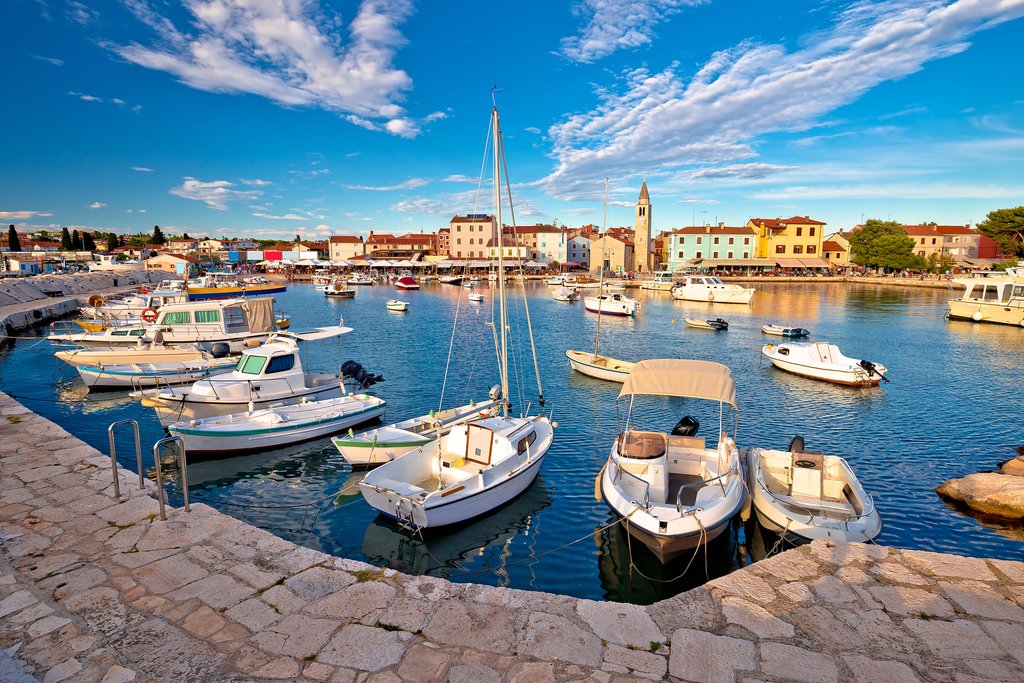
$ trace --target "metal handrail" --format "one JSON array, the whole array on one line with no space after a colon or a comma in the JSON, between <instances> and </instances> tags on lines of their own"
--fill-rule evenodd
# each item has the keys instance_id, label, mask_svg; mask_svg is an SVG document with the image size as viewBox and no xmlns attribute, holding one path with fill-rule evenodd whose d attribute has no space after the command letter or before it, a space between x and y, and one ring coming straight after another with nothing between
<instances>
[{"instance_id":1,"label":"metal handrail","mask_svg":"<svg viewBox=\"0 0 1024 683\"><path fill-rule=\"evenodd\" d=\"M140 490L144 488L144 479L142 469L142 463L140 437L138 423L134 418L113 422L108 428L108 436L110 449L111 469L112 467L114 490L114 499L120 502L120 492L118 468L116 450L115 432L118 427L131 425L133 429L139 478L139 484Z\"/></svg>"},{"instance_id":2,"label":"metal handrail","mask_svg":"<svg viewBox=\"0 0 1024 683\"><path fill-rule=\"evenodd\" d=\"M157 441L153 447L153 454L155 463L157 486L157 497L159 505L160 520L166 521L164 493L161 466L161 457L164 447L171 443L177 443L178 447L179 463L182 479L182 487L185 511L190 513L190 506L188 496L188 483L186 450L183 438L176 436L168 436Z\"/></svg>"},{"instance_id":3,"label":"metal handrail","mask_svg":"<svg viewBox=\"0 0 1024 683\"><path fill-rule=\"evenodd\" d=\"M643 501L645 510L650 508L650 483L643 479L623 469L619 463L615 463L616 468L615 481L616 485L623 474L640 482L644 487L644 497Z\"/></svg>"},{"instance_id":4,"label":"metal handrail","mask_svg":"<svg viewBox=\"0 0 1024 683\"><path fill-rule=\"evenodd\" d=\"M695 482L685 483L680 486L677 492L676 503L677 512L681 512L682 508L681 497L683 489L695 486L702 486L726 478L733 474L738 474L738 468L735 465L726 472L706 480Z\"/></svg>"}]
</instances>

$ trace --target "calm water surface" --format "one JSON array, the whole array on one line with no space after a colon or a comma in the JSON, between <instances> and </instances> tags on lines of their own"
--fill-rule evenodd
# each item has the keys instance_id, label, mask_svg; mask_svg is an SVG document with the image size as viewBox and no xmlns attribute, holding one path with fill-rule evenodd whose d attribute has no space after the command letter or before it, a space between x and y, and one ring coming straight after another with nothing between
<instances>
[{"instance_id":1,"label":"calm water surface","mask_svg":"<svg viewBox=\"0 0 1024 683\"><path fill-rule=\"evenodd\" d=\"M902 547L1024 560L1023 528L969 516L940 501L932 489L946 478L994 468L1024 442L1020 412L1024 370L1024 329L946 321L942 316L949 291L880 288L864 285L763 283L749 308L673 301L668 293L635 291L643 306L635 320L602 319L601 351L626 360L667 357L714 360L728 365L735 374L740 411L739 446L784 448L794 435L803 434L810 449L846 456L879 506L886 527L878 542ZM450 532L413 538L378 516L363 501L352 484L358 480L327 440L267 453L189 464L190 497L299 543L328 552L410 572L594 598L648 602L679 592L759 557L775 542L749 526L717 540L708 552L663 568L623 533L606 506L594 499L594 481L618 430L614 400L620 386L576 375L567 366L564 350L593 348L596 317L577 305L553 302L548 286L527 286L547 407L559 425L539 479L523 496L487 517ZM302 284L277 297L278 307L292 315L294 329L337 323L340 316L356 330L340 339L307 344L310 367L337 372L340 360L354 359L387 378L373 390L388 401L387 422L425 413L438 405L455 315L458 321L445 405L481 398L498 379L490 327L491 297L485 282L486 304L468 304L462 288L433 285L398 295L412 304L408 314L387 313L383 302L396 294L390 287L360 287L355 300L330 300ZM86 395L73 370L56 361L47 341L28 337L3 353L1 388L102 451L107 451L107 425L117 419L138 418L145 452L162 433L153 412L119 394ZM758 329L768 321L810 328L814 339L836 342L848 356L883 362L893 382L877 389L849 389L785 374L760 359L760 346L769 340ZM702 420L702 435L714 435L718 411L703 402L653 399L643 410L637 424L668 431L687 412ZM512 324L512 341L520 361L511 374L523 377L522 393L512 388L513 404L538 409L525 324ZM724 334L687 328L681 322L686 317L725 317L732 327ZM133 447L120 439L119 463L135 470Z\"/></svg>"}]
</instances>

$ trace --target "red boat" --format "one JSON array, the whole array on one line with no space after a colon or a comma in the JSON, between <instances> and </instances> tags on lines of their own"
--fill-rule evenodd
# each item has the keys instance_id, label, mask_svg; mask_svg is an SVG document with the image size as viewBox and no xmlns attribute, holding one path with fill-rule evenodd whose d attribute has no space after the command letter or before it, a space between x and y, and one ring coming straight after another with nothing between
<instances>
[{"instance_id":1,"label":"red boat","mask_svg":"<svg viewBox=\"0 0 1024 683\"><path fill-rule=\"evenodd\" d=\"M395 281L394 286L399 289L408 290L416 290L421 288L419 284L412 276L404 276Z\"/></svg>"}]
</instances>

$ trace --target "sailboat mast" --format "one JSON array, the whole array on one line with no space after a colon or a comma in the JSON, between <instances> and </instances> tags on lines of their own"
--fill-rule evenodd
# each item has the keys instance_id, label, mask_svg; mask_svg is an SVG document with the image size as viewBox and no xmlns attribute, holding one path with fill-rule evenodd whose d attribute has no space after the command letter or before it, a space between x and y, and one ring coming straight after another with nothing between
<instances>
[{"instance_id":1,"label":"sailboat mast","mask_svg":"<svg viewBox=\"0 0 1024 683\"><path fill-rule=\"evenodd\" d=\"M503 256L503 233L501 211L500 174L499 114L495 105L492 112L493 138L493 166L494 172L493 193L497 233L499 309L500 337L500 365L499 369L501 381L503 404L503 414L507 417L508 411L509 385L508 380L507 339L506 333L507 321Z\"/></svg>"},{"instance_id":2,"label":"sailboat mast","mask_svg":"<svg viewBox=\"0 0 1024 683\"><path fill-rule=\"evenodd\" d=\"M608 191L608 177L605 178L605 190L603 207L602 230L602 243L600 269L601 271L599 286L598 296L603 295L604 263L603 259L605 243L604 239L606 227L607 201ZM601 319L601 305L602 301L599 297L598 316L596 327L594 356L597 356L599 352L599 346Z\"/></svg>"}]
</instances>

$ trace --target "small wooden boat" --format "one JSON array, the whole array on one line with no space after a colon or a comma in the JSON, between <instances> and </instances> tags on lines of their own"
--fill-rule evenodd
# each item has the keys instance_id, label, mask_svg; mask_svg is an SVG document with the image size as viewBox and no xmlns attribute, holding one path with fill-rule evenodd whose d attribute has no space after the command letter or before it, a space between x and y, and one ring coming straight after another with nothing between
<instances>
[{"instance_id":1,"label":"small wooden boat","mask_svg":"<svg viewBox=\"0 0 1024 683\"><path fill-rule=\"evenodd\" d=\"M378 419L384 414L386 401L364 393L240 413L178 422L168 426L169 435L182 437L187 453L218 453L249 452L270 449L323 437L351 427Z\"/></svg>"},{"instance_id":2,"label":"small wooden boat","mask_svg":"<svg viewBox=\"0 0 1024 683\"><path fill-rule=\"evenodd\" d=\"M352 289L346 281L340 278L333 281L324 291L324 295L328 297L339 298L355 298L355 289Z\"/></svg>"},{"instance_id":3,"label":"small wooden boat","mask_svg":"<svg viewBox=\"0 0 1024 683\"><path fill-rule=\"evenodd\" d=\"M553 297L554 301L573 303L579 300L579 294L575 289L571 289L563 286L554 292Z\"/></svg>"},{"instance_id":4,"label":"small wooden boat","mask_svg":"<svg viewBox=\"0 0 1024 683\"><path fill-rule=\"evenodd\" d=\"M405 290L416 290L420 289L420 285L413 276L403 276L394 282L395 288Z\"/></svg>"},{"instance_id":5,"label":"small wooden boat","mask_svg":"<svg viewBox=\"0 0 1024 683\"><path fill-rule=\"evenodd\" d=\"M810 331L804 328L792 327L788 327L772 324L766 324L761 327L761 331L766 334L790 338L796 338L805 337L810 335Z\"/></svg>"},{"instance_id":6,"label":"small wooden boat","mask_svg":"<svg viewBox=\"0 0 1024 683\"><path fill-rule=\"evenodd\" d=\"M484 301L484 295L477 292L472 292L468 294L468 301L479 303Z\"/></svg>"},{"instance_id":7,"label":"small wooden boat","mask_svg":"<svg viewBox=\"0 0 1024 683\"><path fill-rule=\"evenodd\" d=\"M408 310L409 303L395 299L389 299L386 303L386 307L388 311L399 312L404 312Z\"/></svg>"},{"instance_id":8,"label":"small wooden boat","mask_svg":"<svg viewBox=\"0 0 1024 683\"><path fill-rule=\"evenodd\" d=\"M634 363L615 359L609 357L581 351L567 350L566 355L573 370L585 375L596 378L620 383L624 382L634 367Z\"/></svg>"},{"instance_id":9,"label":"small wooden boat","mask_svg":"<svg viewBox=\"0 0 1024 683\"><path fill-rule=\"evenodd\" d=\"M768 344L762 347L762 354L766 357L778 368L798 375L849 386L876 386L882 381L890 381L884 376L888 369L879 363L846 357L836 345L825 342L789 342L777 345Z\"/></svg>"},{"instance_id":10,"label":"small wooden boat","mask_svg":"<svg viewBox=\"0 0 1024 683\"><path fill-rule=\"evenodd\" d=\"M87 388L91 390L131 390L139 388L186 384L232 371L239 359L235 358L211 358L182 362L142 362L96 366L78 365L76 369Z\"/></svg>"},{"instance_id":11,"label":"small wooden boat","mask_svg":"<svg viewBox=\"0 0 1024 683\"><path fill-rule=\"evenodd\" d=\"M843 458L803 451L803 439L798 436L791 443L788 451L752 448L747 461L754 510L762 526L791 540L809 541L819 539L848 542L868 542L877 537L883 528L880 514L849 465Z\"/></svg>"},{"instance_id":12,"label":"small wooden boat","mask_svg":"<svg viewBox=\"0 0 1024 683\"><path fill-rule=\"evenodd\" d=\"M457 425L486 417L496 410L500 402L492 400L478 404L473 403L427 414L357 434L350 430L348 435L333 437L332 442L347 462L354 467L369 467L383 464L447 434Z\"/></svg>"},{"instance_id":13,"label":"small wooden boat","mask_svg":"<svg viewBox=\"0 0 1024 683\"><path fill-rule=\"evenodd\" d=\"M684 321L687 326L693 328L720 331L728 330L728 322L720 318L705 320L689 318L685 318Z\"/></svg>"}]
</instances>

